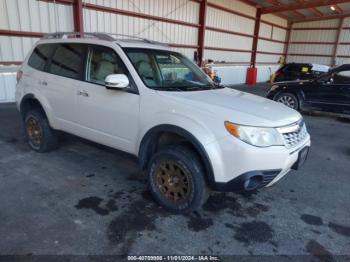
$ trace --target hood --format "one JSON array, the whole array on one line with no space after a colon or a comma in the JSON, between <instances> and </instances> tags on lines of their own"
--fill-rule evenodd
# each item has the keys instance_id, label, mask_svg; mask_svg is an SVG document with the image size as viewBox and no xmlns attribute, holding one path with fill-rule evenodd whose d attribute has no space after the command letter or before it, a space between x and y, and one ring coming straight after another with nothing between
<instances>
[{"instance_id":1,"label":"hood","mask_svg":"<svg viewBox=\"0 0 350 262\"><path fill-rule=\"evenodd\" d=\"M172 92L158 91L159 94L166 97L171 100L177 100L177 104L186 105L187 114L191 114L191 110L199 110L203 113L211 114L214 118L222 118L223 121L230 121L238 124L245 125L265 127L276 127L288 125L297 121L301 118L301 115L296 111L287 107L282 104L254 95L228 88L219 89L202 91Z\"/></svg>"}]
</instances>

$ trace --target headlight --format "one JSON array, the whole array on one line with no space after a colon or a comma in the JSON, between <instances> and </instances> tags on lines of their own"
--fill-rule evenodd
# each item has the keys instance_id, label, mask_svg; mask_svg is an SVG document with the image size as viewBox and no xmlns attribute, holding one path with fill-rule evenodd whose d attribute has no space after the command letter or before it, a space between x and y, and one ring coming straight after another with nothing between
<instances>
[{"instance_id":1,"label":"headlight","mask_svg":"<svg viewBox=\"0 0 350 262\"><path fill-rule=\"evenodd\" d=\"M225 120L225 127L228 132L232 135L249 144L259 147L267 147L271 146L284 145L284 142L280 133L274 128L257 127L249 126L238 125Z\"/></svg>"}]
</instances>

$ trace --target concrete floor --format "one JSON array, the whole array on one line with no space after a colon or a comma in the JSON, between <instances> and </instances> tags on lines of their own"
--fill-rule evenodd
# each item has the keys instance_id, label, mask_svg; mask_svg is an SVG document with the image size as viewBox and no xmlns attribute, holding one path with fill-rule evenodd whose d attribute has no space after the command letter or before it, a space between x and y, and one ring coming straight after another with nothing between
<instances>
[{"instance_id":1,"label":"concrete floor","mask_svg":"<svg viewBox=\"0 0 350 262\"><path fill-rule=\"evenodd\" d=\"M239 255L256 254L310 255L318 259L333 260L335 255L350 255L350 125L349 121L321 116L304 116L312 139L312 145L308 161L299 172L292 172L276 185L251 195L227 194L214 193L202 210L186 216L170 214L155 204L146 189L146 181L138 166L136 159L125 154L67 135L62 138L60 149L50 153L40 154L30 151L25 142L19 115L13 104L2 104L0 108L0 207L0 254L127 254L199 254Z\"/></svg>"}]
</instances>

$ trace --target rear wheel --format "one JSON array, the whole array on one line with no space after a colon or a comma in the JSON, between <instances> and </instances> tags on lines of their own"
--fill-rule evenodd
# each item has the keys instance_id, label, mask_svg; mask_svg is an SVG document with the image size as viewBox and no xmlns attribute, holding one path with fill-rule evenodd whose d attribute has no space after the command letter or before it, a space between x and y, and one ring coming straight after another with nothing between
<instances>
[{"instance_id":1,"label":"rear wheel","mask_svg":"<svg viewBox=\"0 0 350 262\"><path fill-rule=\"evenodd\" d=\"M49 125L49 123L45 114L38 110L32 110L27 112L24 119L25 130L27 136L28 144L32 150L36 151L41 153L50 151L58 147L58 140L55 134L53 129Z\"/></svg>"},{"instance_id":2,"label":"rear wheel","mask_svg":"<svg viewBox=\"0 0 350 262\"><path fill-rule=\"evenodd\" d=\"M278 95L274 100L283 104L293 109L298 110L299 108L299 103L298 98L294 95L290 93L282 93Z\"/></svg>"},{"instance_id":3,"label":"rear wheel","mask_svg":"<svg viewBox=\"0 0 350 262\"><path fill-rule=\"evenodd\" d=\"M156 153L151 159L148 170L149 178L149 187L153 196L157 202L169 210L176 213L185 213L190 212L199 208L205 203L209 195L209 191L205 182L203 168L197 155L192 149L185 146L180 145L178 146L170 146Z\"/></svg>"}]
</instances>

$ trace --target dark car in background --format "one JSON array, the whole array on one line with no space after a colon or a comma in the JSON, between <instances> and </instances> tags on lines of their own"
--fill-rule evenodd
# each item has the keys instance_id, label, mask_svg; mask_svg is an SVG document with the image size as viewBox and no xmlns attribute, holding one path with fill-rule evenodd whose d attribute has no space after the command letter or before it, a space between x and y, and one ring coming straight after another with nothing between
<instances>
[{"instance_id":1,"label":"dark car in background","mask_svg":"<svg viewBox=\"0 0 350 262\"><path fill-rule=\"evenodd\" d=\"M296 80L303 80L314 79L318 77L322 74L329 71L329 66L317 64L301 63L288 63L279 68L271 77L271 82L291 81Z\"/></svg>"},{"instance_id":2,"label":"dark car in background","mask_svg":"<svg viewBox=\"0 0 350 262\"><path fill-rule=\"evenodd\" d=\"M296 110L309 111L323 111L336 113L350 115L350 64L345 64L330 70L329 72L328 72L313 80L305 80L289 82L280 82L273 85L267 94L267 98L280 102Z\"/></svg>"}]
</instances>

